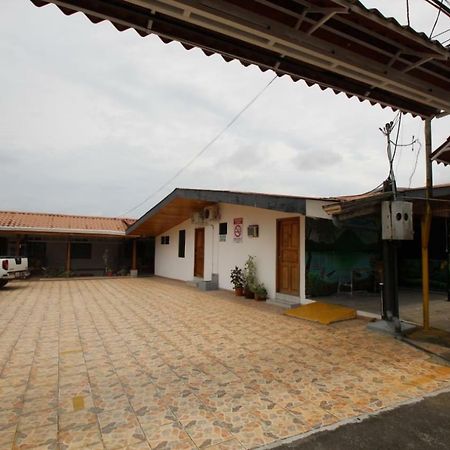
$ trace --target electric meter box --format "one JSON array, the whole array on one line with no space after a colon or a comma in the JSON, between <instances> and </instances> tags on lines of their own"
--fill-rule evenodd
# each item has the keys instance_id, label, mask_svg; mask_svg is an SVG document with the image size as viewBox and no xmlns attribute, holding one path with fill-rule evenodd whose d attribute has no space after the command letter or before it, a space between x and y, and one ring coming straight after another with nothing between
<instances>
[{"instance_id":1,"label":"electric meter box","mask_svg":"<svg viewBox=\"0 0 450 450\"><path fill-rule=\"evenodd\" d=\"M384 201L381 208L382 214L382 240L413 240L414 236L413 229L413 206L412 202L400 201Z\"/></svg>"}]
</instances>

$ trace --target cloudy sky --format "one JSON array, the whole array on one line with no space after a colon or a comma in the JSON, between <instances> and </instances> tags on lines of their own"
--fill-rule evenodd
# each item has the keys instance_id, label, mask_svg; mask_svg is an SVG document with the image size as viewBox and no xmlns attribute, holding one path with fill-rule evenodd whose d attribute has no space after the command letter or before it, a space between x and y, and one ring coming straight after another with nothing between
<instances>
[{"instance_id":1,"label":"cloudy sky","mask_svg":"<svg viewBox=\"0 0 450 450\"><path fill-rule=\"evenodd\" d=\"M218 56L207 57L198 49L187 51L178 43L164 44L155 36L141 38L133 31L119 33L107 22L93 26L82 14L66 17L55 7L36 8L27 0L3 0L0 21L0 180L0 209L97 215L121 215L140 203L164 184L227 124L274 76L271 72L262 73L257 67L244 68L239 62L226 63ZM370 190L387 177L388 169L384 137L378 129L396 116L393 111L330 92L282 77L277 79L225 134L172 183L127 215L137 218L176 187L223 189L315 196L330 196L358 193ZM396 173L399 185L408 187L417 156L418 164L410 185L417 186L424 184L423 148L399 150ZM412 27L429 34L437 12L423 0L410 0ZM363 4L380 9L384 14L406 23L405 1L364 0ZM422 120L405 115L399 141L407 144L414 134L424 145ZM433 120L433 149L442 143L450 133L450 117ZM435 183L450 183L450 168L434 166ZM450 19L442 15L434 33L450 29Z\"/></svg>"}]
</instances>

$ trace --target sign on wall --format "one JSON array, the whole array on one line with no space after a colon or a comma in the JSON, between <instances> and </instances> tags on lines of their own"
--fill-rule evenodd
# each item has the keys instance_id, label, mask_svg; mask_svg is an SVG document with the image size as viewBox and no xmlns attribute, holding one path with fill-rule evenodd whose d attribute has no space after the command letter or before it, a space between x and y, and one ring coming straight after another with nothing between
<instances>
[{"instance_id":1,"label":"sign on wall","mask_svg":"<svg viewBox=\"0 0 450 450\"><path fill-rule=\"evenodd\" d=\"M233 221L233 238L234 242L238 243L242 242L243 226L243 218L234 218Z\"/></svg>"}]
</instances>

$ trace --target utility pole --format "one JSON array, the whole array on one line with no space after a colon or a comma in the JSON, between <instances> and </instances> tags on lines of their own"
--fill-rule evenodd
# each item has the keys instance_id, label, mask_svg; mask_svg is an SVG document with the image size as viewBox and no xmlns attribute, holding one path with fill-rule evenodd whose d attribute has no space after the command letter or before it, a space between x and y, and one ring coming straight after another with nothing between
<instances>
[{"instance_id":1,"label":"utility pole","mask_svg":"<svg viewBox=\"0 0 450 450\"><path fill-rule=\"evenodd\" d=\"M383 305L382 318L390 322L395 321L399 322L398 275L397 243L392 240L383 240ZM397 200L397 189L393 165L393 158L391 146L391 133L394 127L393 122L389 122L380 131L386 136L387 142L387 154L390 168L389 175L389 181L385 187L385 191L392 191L394 200Z\"/></svg>"},{"instance_id":2,"label":"utility pole","mask_svg":"<svg viewBox=\"0 0 450 450\"><path fill-rule=\"evenodd\" d=\"M425 121L425 153L426 175L426 201L424 214L421 221L421 235L422 257L422 283L423 305L423 329L428 330L430 326L429 317L429 240L432 214L430 200L433 194L432 189L433 184L432 175L432 164L431 157L432 149L431 126L431 118L427 118Z\"/></svg>"}]
</instances>

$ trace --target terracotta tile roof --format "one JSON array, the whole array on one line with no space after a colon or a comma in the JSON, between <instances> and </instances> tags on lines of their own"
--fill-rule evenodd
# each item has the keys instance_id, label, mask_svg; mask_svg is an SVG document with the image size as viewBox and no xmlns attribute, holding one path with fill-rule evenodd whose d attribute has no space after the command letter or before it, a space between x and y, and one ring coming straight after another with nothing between
<instances>
[{"instance_id":1,"label":"terracotta tile roof","mask_svg":"<svg viewBox=\"0 0 450 450\"><path fill-rule=\"evenodd\" d=\"M0 231L20 231L61 233L88 234L124 235L127 228L136 221L135 219L125 218L101 217L40 213L22 212L0 211Z\"/></svg>"}]
</instances>

